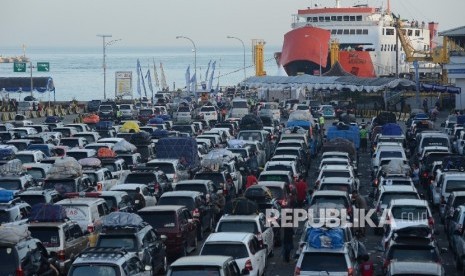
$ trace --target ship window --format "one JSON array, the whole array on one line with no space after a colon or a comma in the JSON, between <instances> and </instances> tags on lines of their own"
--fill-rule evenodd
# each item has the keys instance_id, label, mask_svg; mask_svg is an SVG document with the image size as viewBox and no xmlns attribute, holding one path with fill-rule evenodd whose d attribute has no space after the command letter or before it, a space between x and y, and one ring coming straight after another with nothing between
<instances>
[{"instance_id":1,"label":"ship window","mask_svg":"<svg viewBox=\"0 0 465 276\"><path fill-rule=\"evenodd\" d=\"M408 29L408 36L412 36L412 30L410 29Z\"/></svg>"},{"instance_id":2,"label":"ship window","mask_svg":"<svg viewBox=\"0 0 465 276\"><path fill-rule=\"evenodd\" d=\"M311 17L307 17L307 22L311 22L312 18Z\"/></svg>"},{"instance_id":3,"label":"ship window","mask_svg":"<svg viewBox=\"0 0 465 276\"><path fill-rule=\"evenodd\" d=\"M381 51L384 51L384 46L385 45L381 44Z\"/></svg>"},{"instance_id":4,"label":"ship window","mask_svg":"<svg viewBox=\"0 0 465 276\"><path fill-rule=\"evenodd\" d=\"M349 21L349 16L344 16L343 19L344 17L343 21Z\"/></svg>"},{"instance_id":5,"label":"ship window","mask_svg":"<svg viewBox=\"0 0 465 276\"><path fill-rule=\"evenodd\" d=\"M356 16L356 21L362 21L362 17L363 16L360 15Z\"/></svg>"},{"instance_id":6,"label":"ship window","mask_svg":"<svg viewBox=\"0 0 465 276\"><path fill-rule=\"evenodd\" d=\"M418 36L416 37L420 36L420 30L415 30L415 36Z\"/></svg>"},{"instance_id":7,"label":"ship window","mask_svg":"<svg viewBox=\"0 0 465 276\"><path fill-rule=\"evenodd\" d=\"M330 17L328 16L326 16L325 19L326 22L330 22Z\"/></svg>"},{"instance_id":8,"label":"ship window","mask_svg":"<svg viewBox=\"0 0 465 276\"><path fill-rule=\"evenodd\" d=\"M350 16L350 21L355 21L355 16Z\"/></svg>"},{"instance_id":9,"label":"ship window","mask_svg":"<svg viewBox=\"0 0 465 276\"><path fill-rule=\"evenodd\" d=\"M350 30L348 29L344 29L343 32L345 35L350 33Z\"/></svg>"},{"instance_id":10,"label":"ship window","mask_svg":"<svg viewBox=\"0 0 465 276\"><path fill-rule=\"evenodd\" d=\"M338 35L342 35L343 34L343 30L342 29L338 29L337 32Z\"/></svg>"},{"instance_id":11,"label":"ship window","mask_svg":"<svg viewBox=\"0 0 465 276\"><path fill-rule=\"evenodd\" d=\"M361 35L362 33L362 29L357 29L356 32L357 35Z\"/></svg>"},{"instance_id":12,"label":"ship window","mask_svg":"<svg viewBox=\"0 0 465 276\"><path fill-rule=\"evenodd\" d=\"M319 22L324 22L324 17L319 17Z\"/></svg>"},{"instance_id":13,"label":"ship window","mask_svg":"<svg viewBox=\"0 0 465 276\"><path fill-rule=\"evenodd\" d=\"M382 35L385 35L385 29L383 27L382 31Z\"/></svg>"},{"instance_id":14,"label":"ship window","mask_svg":"<svg viewBox=\"0 0 465 276\"><path fill-rule=\"evenodd\" d=\"M331 21L337 21L337 17L335 16L331 16Z\"/></svg>"},{"instance_id":15,"label":"ship window","mask_svg":"<svg viewBox=\"0 0 465 276\"><path fill-rule=\"evenodd\" d=\"M350 29L350 35L355 35L355 29Z\"/></svg>"},{"instance_id":16,"label":"ship window","mask_svg":"<svg viewBox=\"0 0 465 276\"><path fill-rule=\"evenodd\" d=\"M364 35L368 35L368 29L363 29L363 33Z\"/></svg>"},{"instance_id":17,"label":"ship window","mask_svg":"<svg viewBox=\"0 0 465 276\"><path fill-rule=\"evenodd\" d=\"M342 21L342 16L337 16L337 21Z\"/></svg>"},{"instance_id":18,"label":"ship window","mask_svg":"<svg viewBox=\"0 0 465 276\"><path fill-rule=\"evenodd\" d=\"M331 32L331 34L335 35L336 33L337 35L337 30L336 29L332 29Z\"/></svg>"},{"instance_id":19,"label":"ship window","mask_svg":"<svg viewBox=\"0 0 465 276\"><path fill-rule=\"evenodd\" d=\"M394 29L392 28L386 28L386 35L394 35Z\"/></svg>"},{"instance_id":20,"label":"ship window","mask_svg":"<svg viewBox=\"0 0 465 276\"><path fill-rule=\"evenodd\" d=\"M318 17L313 17L313 22L318 22Z\"/></svg>"}]
</instances>

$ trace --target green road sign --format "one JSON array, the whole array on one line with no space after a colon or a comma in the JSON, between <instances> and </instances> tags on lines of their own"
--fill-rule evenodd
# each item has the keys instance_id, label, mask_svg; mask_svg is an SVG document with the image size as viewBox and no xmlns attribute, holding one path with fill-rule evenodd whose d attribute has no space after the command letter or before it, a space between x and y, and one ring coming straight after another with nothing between
<instances>
[{"instance_id":1,"label":"green road sign","mask_svg":"<svg viewBox=\"0 0 465 276\"><path fill-rule=\"evenodd\" d=\"M13 68L15 73L16 72L26 72L26 63L22 62L15 62Z\"/></svg>"},{"instance_id":2,"label":"green road sign","mask_svg":"<svg viewBox=\"0 0 465 276\"><path fill-rule=\"evenodd\" d=\"M50 66L49 62L37 62L37 71L42 72L49 72L50 68Z\"/></svg>"}]
</instances>

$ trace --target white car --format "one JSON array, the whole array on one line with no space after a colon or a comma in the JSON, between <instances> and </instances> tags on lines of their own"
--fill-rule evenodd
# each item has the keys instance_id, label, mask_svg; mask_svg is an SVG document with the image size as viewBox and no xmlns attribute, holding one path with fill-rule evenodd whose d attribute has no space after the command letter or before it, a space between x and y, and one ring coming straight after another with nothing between
<instances>
[{"instance_id":1,"label":"white car","mask_svg":"<svg viewBox=\"0 0 465 276\"><path fill-rule=\"evenodd\" d=\"M203 256L208 255L217 255L232 256L235 260L241 271L247 271L248 275L257 276L265 275L266 261L266 249L263 244L261 244L255 235L250 233L212 233L206 240L201 250L199 255Z\"/></svg>"},{"instance_id":2,"label":"white car","mask_svg":"<svg viewBox=\"0 0 465 276\"><path fill-rule=\"evenodd\" d=\"M140 188L140 192L143 196L145 200L145 207L151 206L155 206L157 202L157 201L156 197L152 195L147 186L148 185L142 184L119 184L114 186L109 190L114 191L123 191L128 193L133 199L136 193L136 188L138 187Z\"/></svg>"},{"instance_id":3,"label":"white car","mask_svg":"<svg viewBox=\"0 0 465 276\"><path fill-rule=\"evenodd\" d=\"M217 121L218 119L218 113L215 107L213 106L203 106L200 108L199 115L203 117L203 121L204 120L208 122L213 121Z\"/></svg>"},{"instance_id":4,"label":"white car","mask_svg":"<svg viewBox=\"0 0 465 276\"><path fill-rule=\"evenodd\" d=\"M274 233L272 227L266 227L266 219L265 214L261 213L257 215L223 215L220 219L216 227L215 232L219 233L222 232L245 232L254 234L259 240L263 242L265 246L267 251L267 255L272 256L274 251Z\"/></svg>"}]
</instances>

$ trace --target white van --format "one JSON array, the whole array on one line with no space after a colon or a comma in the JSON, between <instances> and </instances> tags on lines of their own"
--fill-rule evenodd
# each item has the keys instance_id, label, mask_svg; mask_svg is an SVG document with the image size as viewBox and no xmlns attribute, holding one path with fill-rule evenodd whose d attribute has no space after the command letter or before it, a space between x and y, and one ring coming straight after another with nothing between
<instances>
[{"instance_id":1,"label":"white van","mask_svg":"<svg viewBox=\"0 0 465 276\"><path fill-rule=\"evenodd\" d=\"M232 107L230 112L229 117L234 118L241 118L247 114L249 113L249 107L246 99L239 98L235 98L232 102Z\"/></svg>"},{"instance_id":2,"label":"white van","mask_svg":"<svg viewBox=\"0 0 465 276\"><path fill-rule=\"evenodd\" d=\"M18 112L31 111L36 111L38 107L39 102L37 101L21 101L23 102L18 102Z\"/></svg>"}]
</instances>

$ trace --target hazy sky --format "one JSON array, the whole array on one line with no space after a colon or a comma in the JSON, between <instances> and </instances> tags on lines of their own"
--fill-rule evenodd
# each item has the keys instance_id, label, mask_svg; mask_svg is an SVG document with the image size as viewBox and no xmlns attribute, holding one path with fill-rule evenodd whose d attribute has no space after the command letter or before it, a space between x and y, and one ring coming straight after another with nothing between
<instances>
[{"instance_id":1,"label":"hazy sky","mask_svg":"<svg viewBox=\"0 0 465 276\"><path fill-rule=\"evenodd\" d=\"M252 38L262 38L270 45L282 45L283 35L290 30L291 16L301 9L318 3L324 6L334 6L335 0L164 0L1 0L0 33L0 55L2 47L6 47L26 45L30 47L67 46L101 46L101 40L96 34L112 34L114 39L123 39L117 44L123 46L184 46L188 41L175 40L177 35L189 36L199 46L229 45L235 42L225 37L229 35L239 37L249 44ZM394 13L400 14L402 18L439 22L440 31L465 25L465 0L391 0L391 8ZM387 1L373 0L341 0L342 5L362 4L367 3L378 7L382 5L386 6Z\"/></svg>"}]
</instances>

